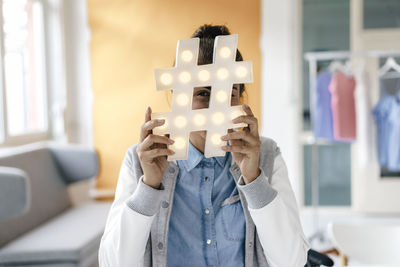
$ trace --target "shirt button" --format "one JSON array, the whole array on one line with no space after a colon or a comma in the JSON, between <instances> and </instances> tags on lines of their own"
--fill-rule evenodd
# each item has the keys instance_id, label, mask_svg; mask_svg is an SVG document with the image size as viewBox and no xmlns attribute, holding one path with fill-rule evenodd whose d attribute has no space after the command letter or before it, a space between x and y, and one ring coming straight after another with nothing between
<instances>
[{"instance_id":1,"label":"shirt button","mask_svg":"<svg viewBox=\"0 0 400 267\"><path fill-rule=\"evenodd\" d=\"M252 247L252 242L249 242L249 247Z\"/></svg>"},{"instance_id":2,"label":"shirt button","mask_svg":"<svg viewBox=\"0 0 400 267\"><path fill-rule=\"evenodd\" d=\"M163 244L164 243L160 242L158 243L158 247L160 250L163 249Z\"/></svg>"},{"instance_id":3,"label":"shirt button","mask_svg":"<svg viewBox=\"0 0 400 267\"><path fill-rule=\"evenodd\" d=\"M169 173L174 173L175 171L176 170L172 167L169 168Z\"/></svg>"},{"instance_id":4,"label":"shirt button","mask_svg":"<svg viewBox=\"0 0 400 267\"><path fill-rule=\"evenodd\" d=\"M163 209L164 208L168 208L169 204L167 201L163 201L162 204Z\"/></svg>"},{"instance_id":5,"label":"shirt button","mask_svg":"<svg viewBox=\"0 0 400 267\"><path fill-rule=\"evenodd\" d=\"M210 239L206 239L208 240L206 241L209 246L211 244L211 240Z\"/></svg>"},{"instance_id":6,"label":"shirt button","mask_svg":"<svg viewBox=\"0 0 400 267\"><path fill-rule=\"evenodd\" d=\"M209 209L205 209L205 213L208 214L210 213L210 210Z\"/></svg>"},{"instance_id":7,"label":"shirt button","mask_svg":"<svg viewBox=\"0 0 400 267\"><path fill-rule=\"evenodd\" d=\"M209 177L205 177L204 180L207 181L209 180Z\"/></svg>"}]
</instances>

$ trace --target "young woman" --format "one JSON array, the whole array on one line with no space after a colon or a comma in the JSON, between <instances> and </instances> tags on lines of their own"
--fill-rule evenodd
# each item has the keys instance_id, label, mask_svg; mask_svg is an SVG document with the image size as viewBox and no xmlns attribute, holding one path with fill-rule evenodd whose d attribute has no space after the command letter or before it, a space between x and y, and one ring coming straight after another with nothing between
<instances>
[{"instance_id":1,"label":"young woman","mask_svg":"<svg viewBox=\"0 0 400 267\"><path fill-rule=\"evenodd\" d=\"M237 267L242 266L299 267L305 265L309 247L301 227L295 198L288 177L287 169L277 146L273 140L259 136L257 120L248 105L242 105L246 114L235 119L235 123L244 122L249 126L237 132L230 131L222 139L228 141L228 145L221 148L227 152L224 157L205 158L203 154L205 145L206 131L193 132L190 136L189 153L188 159L168 163L166 156L175 153L166 146L175 142L166 136L153 135L151 130L163 124L164 120L151 120L151 109L147 108L144 123L141 130L139 143L128 149L121 168L114 202L109 213L105 231L101 241L99 256L100 266L118 267L158 266L192 266ZM199 65L212 63L215 36L231 34L225 26L203 25L191 37L200 37ZM193 97L193 109L208 108L211 88L194 88ZM234 84L231 105L239 105L241 97L245 89L243 84ZM236 61L243 61L241 53L237 50Z\"/></svg>"}]
</instances>

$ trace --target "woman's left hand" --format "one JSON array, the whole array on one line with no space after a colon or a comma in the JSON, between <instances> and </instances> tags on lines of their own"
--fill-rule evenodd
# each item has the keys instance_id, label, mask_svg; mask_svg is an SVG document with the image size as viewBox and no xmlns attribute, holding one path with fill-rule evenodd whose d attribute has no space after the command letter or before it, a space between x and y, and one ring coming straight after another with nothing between
<instances>
[{"instance_id":1,"label":"woman's left hand","mask_svg":"<svg viewBox=\"0 0 400 267\"><path fill-rule=\"evenodd\" d=\"M245 182L247 184L253 181L260 175L259 162L261 141L260 140L258 130L258 123L257 119L252 112L249 106L245 105L241 105L246 114L233 119L233 123L245 123L249 125L238 132L231 131L227 134L221 137L222 140L230 142L230 145L222 146L222 149L232 153L233 158L238 166L239 166Z\"/></svg>"}]
</instances>

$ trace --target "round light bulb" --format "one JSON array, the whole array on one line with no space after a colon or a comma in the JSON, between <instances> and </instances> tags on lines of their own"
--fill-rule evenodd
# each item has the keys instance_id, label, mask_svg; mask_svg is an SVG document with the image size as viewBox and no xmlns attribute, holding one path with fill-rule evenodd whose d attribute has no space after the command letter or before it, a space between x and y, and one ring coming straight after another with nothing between
<instances>
[{"instance_id":1,"label":"round light bulb","mask_svg":"<svg viewBox=\"0 0 400 267\"><path fill-rule=\"evenodd\" d=\"M181 72L179 76L180 81L183 83L187 83L191 80L191 76L189 72L185 71L183 72Z\"/></svg>"},{"instance_id":2,"label":"round light bulb","mask_svg":"<svg viewBox=\"0 0 400 267\"><path fill-rule=\"evenodd\" d=\"M222 80L225 80L229 75L229 73L227 69L225 68L220 68L219 70L218 68L217 74L218 78Z\"/></svg>"},{"instance_id":3,"label":"round light bulb","mask_svg":"<svg viewBox=\"0 0 400 267\"><path fill-rule=\"evenodd\" d=\"M176 99L177 104L183 106L187 105L189 101L189 97L186 95L188 94L182 93L178 95Z\"/></svg>"},{"instance_id":4,"label":"round light bulb","mask_svg":"<svg viewBox=\"0 0 400 267\"><path fill-rule=\"evenodd\" d=\"M228 58L230 56L231 52L230 48L225 46L226 47L222 47L219 51L219 55L223 58Z\"/></svg>"},{"instance_id":5,"label":"round light bulb","mask_svg":"<svg viewBox=\"0 0 400 267\"><path fill-rule=\"evenodd\" d=\"M167 86L171 84L173 80L173 78L171 74L169 73L163 73L160 78L160 80L163 85L167 85Z\"/></svg>"},{"instance_id":6,"label":"round light bulb","mask_svg":"<svg viewBox=\"0 0 400 267\"><path fill-rule=\"evenodd\" d=\"M186 126L187 122L186 118L185 117L180 115L181 116L177 116L174 121L175 122L175 126L178 128L182 128Z\"/></svg>"},{"instance_id":7,"label":"round light bulb","mask_svg":"<svg viewBox=\"0 0 400 267\"><path fill-rule=\"evenodd\" d=\"M210 77L210 73L206 70L202 70L198 73L198 77L200 81L205 81L209 80Z\"/></svg>"},{"instance_id":8,"label":"round light bulb","mask_svg":"<svg viewBox=\"0 0 400 267\"><path fill-rule=\"evenodd\" d=\"M175 141L173 145L172 146L172 147L177 149L180 150L185 148L186 144L185 139L181 137L177 137L173 139L175 140L173 141Z\"/></svg>"},{"instance_id":9,"label":"round light bulb","mask_svg":"<svg viewBox=\"0 0 400 267\"><path fill-rule=\"evenodd\" d=\"M199 126L203 126L205 124L206 120L206 116L202 114L196 114L193 119L195 124L195 125Z\"/></svg>"},{"instance_id":10,"label":"round light bulb","mask_svg":"<svg viewBox=\"0 0 400 267\"><path fill-rule=\"evenodd\" d=\"M235 72L238 77L242 78L246 76L248 72L246 68L243 66L239 66L236 70Z\"/></svg>"},{"instance_id":11,"label":"round light bulb","mask_svg":"<svg viewBox=\"0 0 400 267\"><path fill-rule=\"evenodd\" d=\"M211 137L211 142L215 145L220 145L223 141L221 139L221 135L219 134L213 134Z\"/></svg>"},{"instance_id":12,"label":"round light bulb","mask_svg":"<svg viewBox=\"0 0 400 267\"><path fill-rule=\"evenodd\" d=\"M213 124L219 125L223 123L225 118L224 114L221 112L217 112L212 115L212 121L215 123Z\"/></svg>"},{"instance_id":13,"label":"round light bulb","mask_svg":"<svg viewBox=\"0 0 400 267\"><path fill-rule=\"evenodd\" d=\"M227 99L227 93L225 91L221 90L219 90L218 92L217 90L216 97L217 101L221 102L225 102Z\"/></svg>"},{"instance_id":14,"label":"round light bulb","mask_svg":"<svg viewBox=\"0 0 400 267\"><path fill-rule=\"evenodd\" d=\"M182 52L181 56L182 60L186 62L190 62L193 58L193 54L190 50L186 50Z\"/></svg>"}]
</instances>

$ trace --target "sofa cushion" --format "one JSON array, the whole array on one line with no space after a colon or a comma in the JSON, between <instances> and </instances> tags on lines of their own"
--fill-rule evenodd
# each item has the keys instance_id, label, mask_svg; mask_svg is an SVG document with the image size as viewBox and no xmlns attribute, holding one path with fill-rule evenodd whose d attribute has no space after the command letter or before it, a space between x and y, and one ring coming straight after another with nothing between
<instances>
[{"instance_id":1,"label":"sofa cushion","mask_svg":"<svg viewBox=\"0 0 400 267\"><path fill-rule=\"evenodd\" d=\"M34 265L42 265L47 266L46 263L61 263L65 264L72 263L81 263L90 258L96 262L98 257L92 255L97 253L111 203L107 202L92 202L80 206L74 207L52 219L8 244L0 250L0 266L10 266L21 265L25 266Z\"/></svg>"},{"instance_id":2,"label":"sofa cushion","mask_svg":"<svg viewBox=\"0 0 400 267\"><path fill-rule=\"evenodd\" d=\"M50 219L68 209L71 205L70 199L67 191L66 184L59 171L55 161L50 151L45 144L40 143L36 143L15 148L9 153L2 152L0 156L0 166L14 167L22 170L27 174L30 186L30 207L28 211L21 216L0 222L0 248L9 242L40 225Z\"/></svg>"}]
</instances>

